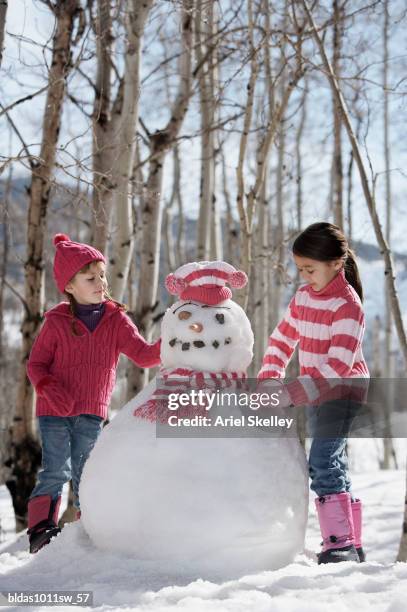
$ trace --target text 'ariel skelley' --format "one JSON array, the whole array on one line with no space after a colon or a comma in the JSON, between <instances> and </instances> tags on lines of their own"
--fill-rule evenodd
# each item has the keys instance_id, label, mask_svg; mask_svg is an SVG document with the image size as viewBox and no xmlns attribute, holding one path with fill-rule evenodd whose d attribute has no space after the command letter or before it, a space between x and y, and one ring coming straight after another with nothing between
<instances>
[{"instance_id":1,"label":"text 'ariel skelley'","mask_svg":"<svg viewBox=\"0 0 407 612\"><path fill-rule=\"evenodd\" d=\"M217 416L214 420L213 418L199 415L186 418L173 415L168 418L168 425L175 427L256 427L283 427L287 429L291 428L294 419L279 417L275 415L268 417L260 417L257 415L242 415L239 417L227 417Z\"/></svg>"}]
</instances>

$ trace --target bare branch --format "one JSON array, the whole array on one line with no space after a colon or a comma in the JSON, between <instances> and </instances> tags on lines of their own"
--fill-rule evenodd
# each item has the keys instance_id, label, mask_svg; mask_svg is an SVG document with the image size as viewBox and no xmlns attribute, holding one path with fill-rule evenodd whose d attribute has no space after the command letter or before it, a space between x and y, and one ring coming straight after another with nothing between
<instances>
[{"instance_id":1,"label":"bare branch","mask_svg":"<svg viewBox=\"0 0 407 612\"><path fill-rule=\"evenodd\" d=\"M5 114L9 123L22 144L23 148L26 153L27 158L29 161L31 168L35 167L33 160L27 145L24 140L22 135L20 131L17 127L13 120L10 116L7 110L7 108L6 110L0 102L0 107L3 109L3 113L1 114Z\"/></svg>"},{"instance_id":2,"label":"bare branch","mask_svg":"<svg viewBox=\"0 0 407 612\"><path fill-rule=\"evenodd\" d=\"M46 85L34 93L26 96L17 100L9 105L10 106L4 107L2 105L2 112L0 112L0 117L7 112L11 110L20 104L21 104L29 100L31 100L37 96L43 93L47 90L48 85Z\"/></svg>"},{"instance_id":3,"label":"bare branch","mask_svg":"<svg viewBox=\"0 0 407 612\"><path fill-rule=\"evenodd\" d=\"M19 299L23 306L27 314L29 314L29 310L28 305L26 301L23 296L18 292L12 284L7 281L7 279L4 279L4 283L13 294Z\"/></svg>"}]
</instances>

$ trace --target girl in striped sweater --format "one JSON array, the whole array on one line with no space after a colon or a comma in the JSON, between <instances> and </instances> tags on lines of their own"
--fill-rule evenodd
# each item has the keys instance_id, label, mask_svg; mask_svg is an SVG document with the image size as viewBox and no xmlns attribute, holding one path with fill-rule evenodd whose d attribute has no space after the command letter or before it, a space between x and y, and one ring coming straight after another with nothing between
<instances>
[{"instance_id":1,"label":"girl in striped sweater","mask_svg":"<svg viewBox=\"0 0 407 612\"><path fill-rule=\"evenodd\" d=\"M258 379L284 378L285 369L298 343L299 347L300 377L285 387L291 405L316 405L325 391L338 385L339 379L360 378L369 379L369 372L362 353L362 343L365 326L362 304L363 293L355 257L339 227L329 223L321 222L310 225L296 239L293 245L293 257L299 271L306 284L299 288L290 302L284 317L271 334ZM318 564L351 560L357 562L365 560L361 542L361 502L350 495L351 483L348 471L346 451L347 433L346 426L341 437L318 437L318 425L327 413L324 409L341 410L341 401L321 404L317 409L309 458L309 472L311 480L311 489L317 494L316 505L323 541L322 551L318 556ZM342 402L344 409L344 423L349 402Z\"/></svg>"}]
</instances>

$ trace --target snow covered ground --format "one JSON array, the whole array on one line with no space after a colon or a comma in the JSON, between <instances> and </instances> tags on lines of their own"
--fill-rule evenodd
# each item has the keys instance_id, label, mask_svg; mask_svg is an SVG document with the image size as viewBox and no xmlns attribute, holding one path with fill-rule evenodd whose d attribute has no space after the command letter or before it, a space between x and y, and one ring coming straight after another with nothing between
<instances>
[{"instance_id":1,"label":"snow covered ground","mask_svg":"<svg viewBox=\"0 0 407 612\"><path fill-rule=\"evenodd\" d=\"M27 537L11 535L12 525L10 500L5 487L0 487L0 500L2 535L8 539L0 544L0 592L11 590L92 590L94 595L94 611L129 610L159 612L181 610L192 612L254 611L259 612L324 612L328 609L338 612L351 610L364 611L406 612L407 606L407 564L395 563L400 535L404 500L405 470L380 471L371 469L353 475L354 490L365 502L364 537L368 561L360 565L350 563L322 566L317 565L313 551L318 550L320 537L311 498L310 514L305 553L298 556L295 562L279 570L238 577L227 582L208 581L203 577L177 575L176 569L169 567L153 567L136 561L127 555L107 554L95 549L79 522L67 525L59 537L35 556L26 553ZM361 440L351 442L362 447L371 441ZM32 610L48 609L31 606Z\"/></svg>"}]
</instances>

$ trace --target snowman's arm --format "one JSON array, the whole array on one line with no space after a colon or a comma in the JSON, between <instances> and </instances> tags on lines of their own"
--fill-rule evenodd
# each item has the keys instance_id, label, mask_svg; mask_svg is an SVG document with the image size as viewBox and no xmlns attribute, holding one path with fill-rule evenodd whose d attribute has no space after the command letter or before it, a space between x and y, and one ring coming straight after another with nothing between
<instances>
[{"instance_id":1,"label":"snowman's arm","mask_svg":"<svg viewBox=\"0 0 407 612\"><path fill-rule=\"evenodd\" d=\"M124 354L136 364L140 367L153 367L160 365L160 355L161 339L152 344L149 343L143 338L134 324L124 312L123 319L119 332L119 346L120 352Z\"/></svg>"},{"instance_id":2,"label":"snowman's arm","mask_svg":"<svg viewBox=\"0 0 407 612\"><path fill-rule=\"evenodd\" d=\"M70 394L51 372L51 369L57 344L57 338L52 326L48 321L45 321L32 347L27 364L27 374L36 391L37 395L44 396L53 406L58 413L65 415L69 413L74 405L74 400Z\"/></svg>"},{"instance_id":3,"label":"snowman's arm","mask_svg":"<svg viewBox=\"0 0 407 612\"><path fill-rule=\"evenodd\" d=\"M287 308L285 315L269 337L268 346L264 355L261 369L258 374L258 379L271 378L283 378L285 374L285 369L292 355L299 340L299 335L295 310L295 295L291 300Z\"/></svg>"}]
</instances>

